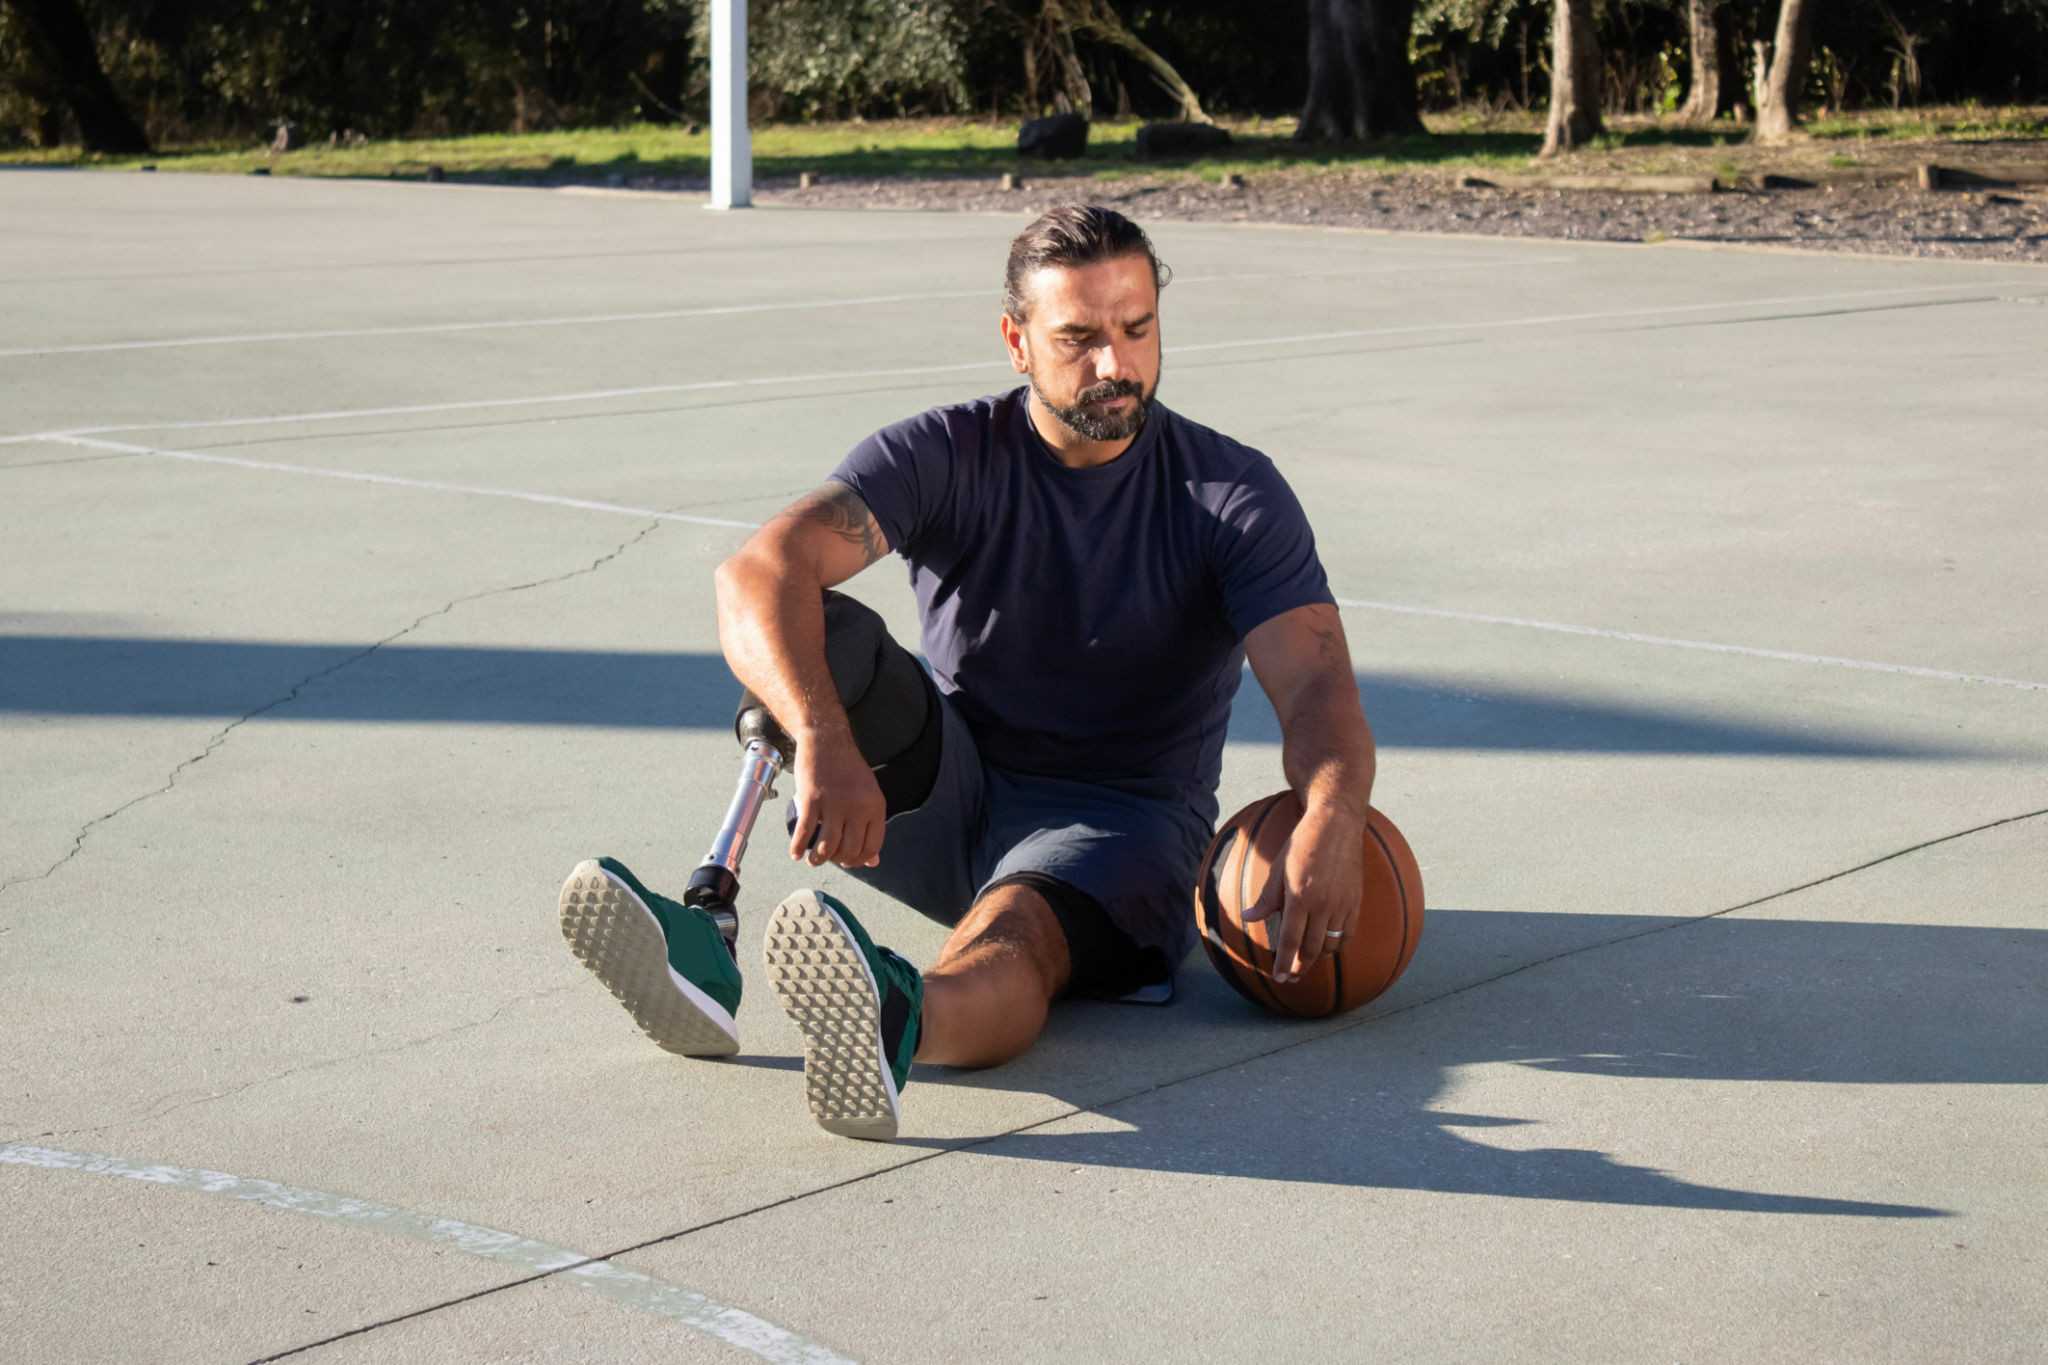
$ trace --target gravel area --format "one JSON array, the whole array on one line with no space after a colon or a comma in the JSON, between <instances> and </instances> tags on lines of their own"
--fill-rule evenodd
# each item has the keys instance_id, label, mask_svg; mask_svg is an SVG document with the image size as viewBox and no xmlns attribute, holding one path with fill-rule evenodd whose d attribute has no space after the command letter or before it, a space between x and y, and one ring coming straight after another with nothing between
<instances>
[{"instance_id":1,"label":"gravel area","mask_svg":"<svg viewBox=\"0 0 2048 1365\"><path fill-rule=\"evenodd\" d=\"M1604 241L1683 241L1737 243L1910 256L2048 264L2048 192L1925 190L1893 186L1841 185L1830 188L1724 190L1709 194L1658 194L1468 188L1451 176L1289 170L1241 176L1240 183L1210 183L1188 175L1131 174L1112 179L1056 174L1026 178L1007 191L994 179L818 179L807 189L788 179L761 182L755 198L766 205L1033 213L1060 202L1087 201L1114 206L1138 219L1285 223Z\"/></svg>"}]
</instances>

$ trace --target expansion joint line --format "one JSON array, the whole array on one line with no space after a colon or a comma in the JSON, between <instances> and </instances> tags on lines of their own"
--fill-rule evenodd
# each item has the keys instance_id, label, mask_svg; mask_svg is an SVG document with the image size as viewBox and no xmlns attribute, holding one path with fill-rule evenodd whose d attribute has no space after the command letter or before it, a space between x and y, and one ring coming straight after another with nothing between
<instances>
[{"instance_id":1,"label":"expansion joint line","mask_svg":"<svg viewBox=\"0 0 2048 1365\"><path fill-rule=\"evenodd\" d=\"M295 701L307 687L368 658L429 622L470 602L548 586L597 571L639 544L660 526L658 519L592 563L559 575L480 591L457 597L355 653L298 680L282 695L241 715L210 737L200 752L178 764L159 787L138 795L81 825L67 851L41 873L0 882L0 895L19 885L48 879L78 855L92 833L136 806L172 791L181 776L221 748L239 727Z\"/></svg>"}]
</instances>

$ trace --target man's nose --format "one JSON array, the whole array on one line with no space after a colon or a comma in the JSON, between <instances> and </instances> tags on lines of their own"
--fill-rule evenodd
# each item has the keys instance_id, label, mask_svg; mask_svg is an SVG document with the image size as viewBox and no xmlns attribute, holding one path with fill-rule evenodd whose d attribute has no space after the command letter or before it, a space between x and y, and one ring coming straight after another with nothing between
<instances>
[{"instance_id":1,"label":"man's nose","mask_svg":"<svg viewBox=\"0 0 2048 1365\"><path fill-rule=\"evenodd\" d=\"M1095 369L1098 380L1106 381L1127 377L1130 372L1129 359L1124 353L1123 348L1113 343L1106 343L1095 350Z\"/></svg>"}]
</instances>

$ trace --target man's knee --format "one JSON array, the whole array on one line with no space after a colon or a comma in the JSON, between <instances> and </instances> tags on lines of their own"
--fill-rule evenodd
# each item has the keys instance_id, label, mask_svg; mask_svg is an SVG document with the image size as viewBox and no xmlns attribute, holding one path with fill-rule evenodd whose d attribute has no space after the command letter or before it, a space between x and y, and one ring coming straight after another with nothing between
<instances>
[{"instance_id":1,"label":"man's knee","mask_svg":"<svg viewBox=\"0 0 2048 1365\"><path fill-rule=\"evenodd\" d=\"M824 594L827 665L860 752L874 770L891 816L921 806L937 778L941 746L941 715L936 688L918 660L891 637L879 615L854 598L828 589ZM794 744L760 699L749 690L742 696L734 727L742 745L758 737L782 750L786 764L794 760Z\"/></svg>"},{"instance_id":2,"label":"man's knee","mask_svg":"<svg viewBox=\"0 0 2048 1365\"><path fill-rule=\"evenodd\" d=\"M1006 880L988 889L956 926L934 968L935 972L970 970L996 956L1024 963L1037 978L1047 1001L1063 991L1073 968L1066 933L1042 890L1026 882Z\"/></svg>"}]
</instances>

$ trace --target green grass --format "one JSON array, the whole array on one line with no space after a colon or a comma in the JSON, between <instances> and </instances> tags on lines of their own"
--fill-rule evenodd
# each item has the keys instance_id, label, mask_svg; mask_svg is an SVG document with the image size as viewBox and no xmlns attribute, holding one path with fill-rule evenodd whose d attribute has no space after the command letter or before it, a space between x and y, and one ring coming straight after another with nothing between
<instances>
[{"instance_id":1,"label":"green grass","mask_svg":"<svg viewBox=\"0 0 2048 1365\"><path fill-rule=\"evenodd\" d=\"M2048 112L2038 107L1990 108L1972 105L1897 110L1855 111L1807 123L1803 130L1818 139L1860 139L1876 137L1910 141L1999 139L2048 140Z\"/></svg>"},{"instance_id":2,"label":"green grass","mask_svg":"<svg viewBox=\"0 0 2048 1365\"><path fill-rule=\"evenodd\" d=\"M753 130L753 154L758 177L794 176L800 172L849 177L926 176L995 176L1007 172L1070 172L1111 178L1141 170L1216 179L1226 174L1297 167L1390 170L1428 166L1499 168L1525 163L1540 147L1540 132L1447 128L1436 136L1392 140L1360 148L1306 147L1291 141L1292 120L1253 120L1233 125L1234 142L1227 156L1142 163L1135 158L1136 122L1094 124L1086 157L1071 163L1035 163L1015 153L1016 124L939 120L819 125L768 125ZM272 154L265 148L209 146L167 149L149 157L106 157L67 148L0 153L0 163L135 169L147 163L160 170L421 180L436 165L450 179L534 183L630 181L709 174L709 134L661 124L619 128L380 141L353 146L314 145L292 153Z\"/></svg>"},{"instance_id":3,"label":"green grass","mask_svg":"<svg viewBox=\"0 0 2048 1365\"><path fill-rule=\"evenodd\" d=\"M1360 147L1315 147L1294 143L1292 119L1255 119L1231 124L1235 142L1224 157L1140 163L1134 153L1136 122L1094 124L1087 157L1073 163L1032 163L1015 155L1016 124L951 119L764 126L753 131L756 174L771 179L805 172L840 177L948 176L993 177L1006 172L1083 174L1108 181L1139 172L1212 181L1233 173L1354 169L1369 172L1525 169L1541 145L1541 117L1528 114L1485 117L1458 112L1428 116L1434 136L1393 139ZM709 136L670 125L639 125L614 128L379 141L353 146L318 145L276 156L263 148L211 146L168 149L151 157L100 157L69 148L0 152L0 163L135 169L148 163L159 170L421 180L436 166L451 180L544 184L664 181L709 175ZM1959 108L1857 112L1807 125L1814 139L2048 139L2048 110ZM1589 154L1667 149L1675 153L1728 146L1743 135L1739 128L1680 129L1619 120ZM1845 155L1829 164L1854 164Z\"/></svg>"}]
</instances>

